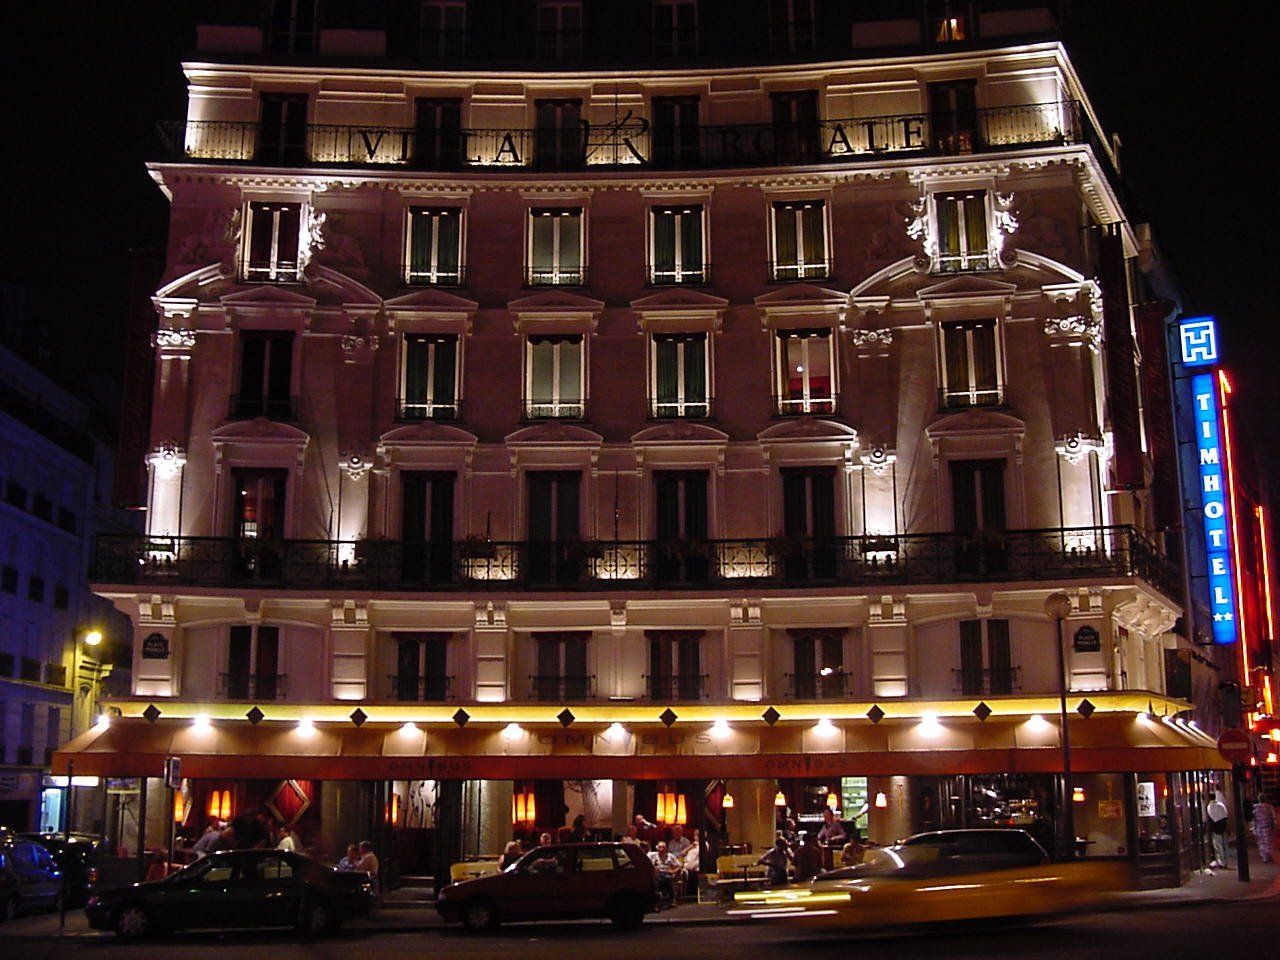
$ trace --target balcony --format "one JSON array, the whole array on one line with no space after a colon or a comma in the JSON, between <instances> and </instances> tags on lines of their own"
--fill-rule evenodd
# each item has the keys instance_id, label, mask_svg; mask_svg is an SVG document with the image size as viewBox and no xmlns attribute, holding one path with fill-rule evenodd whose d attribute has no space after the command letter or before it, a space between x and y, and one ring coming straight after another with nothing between
<instances>
[{"instance_id":1,"label":"balcony","mask_svg":"<svg viewBox=\"0 0 1280 960\"><path fill-rule=\"evenodd\" d=\"M593 694L592 688L595 680L594 675L577 675L543 674L530 676L532 700L543 702L553 702L578 701L590 699Z\"/></svg>"},{"instance_id":2,"label":"balcony","mask_svg":"<svg viewBox=\"0 0 1280 960\"><path fill-rule=\"evenodd\" d=\"M955 692L968 696L987 694L994 695L1010 694L1020 689L1019 678L1019 667L953 669L953 686Z\"/></svg>"},{"instance_id":3,"label":"balcony","mask_svg":"<svg viewBox=\"0 0 1280 960\"><path fill-rule=\"evenodd\" d=\"M432 674L424 676L397 673L388 675L388 699L400 702L444 702L452 699L451 692L453 676Z\"/></svg>"},{"instance_id":4,"label":"balcony","mask_svg":"<svg viewBox=\"0 0 1280 960\"><path fill-rule=\"evenodd\" d=\"M850 675L842 670L826 667L815 672L786 674L791 698L797 700L824 700L843 699L847 697L850 689Z\"/></svg>"},{"instance_id":5,"label":"balcony","mask_svg":"<svg viewBox=\"0 0 1280 960\"><path fill-rule=\"evenodd\" d=\"M721 590L737 588L880 587L914 584L1088 580L1138 577L1173 599L1181 595L1181 577L1176 567L1131 526L1102 526L1008 531L984 534L935 533L819 538L784 537L698 541L686 548L660 541L565 541L541 543L480 540L422 543L387 540L334 541L326 540L242 541L227 537L150 537L103 533L96 538L92 577L97 584L275 589L280 590L379 589L403 591L618 589Z\"/></svg>"},{"instance_id":6,"label":"balcony","mask_svg":"<svg viewBox=\"0 0 1280 960\"><path fill-rule=\"evenodd\" d=\"M886 158L969 155L1038 146L1057 146L1097 141L1077 100L996 107L954 115L923 112L899 115L856 117L789 124L742 124L699 127L696 145L677 151L655 148L655 133L648 119L636 118L594 125L584 123L580 144L571 150L539 150L547 135L534 129L504 128L417 131L414 127L309 125L299 152L302 166L496 171L505 168L556 170L651 168L680 169L760 167L822 164ZM179 162L202 161L298 166L299 157L290 152L259 150L259 125L252 122L196 120L161 123L158 160Z\"/></svg>"},{"instance_id":7,"label":"balcony","mask_svg":"<svg viewBox=\"0 0 1280 960\"><path fill-rule=\"evenodd\" d=\"M287 696L287 675L274 673L235 673L225 672L219 674L219 697L223 699L248 701L252 700L273 701Z\"/></svg>"},{"instance_id":8,"label":"balcony","mask_svg":"<svg viewBox=\"0 0 1280 960\"><path fill-rule=\"evenodd\" d=\"M710 676L706 674L659 674L645 676L646 692L649 700L655 702L698 701L707 695L707 682Z\"/></svg>"}]
</instances>

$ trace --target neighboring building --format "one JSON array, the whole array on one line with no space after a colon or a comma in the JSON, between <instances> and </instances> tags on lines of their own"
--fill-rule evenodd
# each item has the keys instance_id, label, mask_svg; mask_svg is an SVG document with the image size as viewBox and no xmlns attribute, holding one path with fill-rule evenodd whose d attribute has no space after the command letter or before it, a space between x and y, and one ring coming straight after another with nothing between
<instances>
[{"instance_id":1,"label":"neighboring building","mask_svg":"<svg viewBox=\"0 0 1280 960\"><path fill-rule=\"evenodd\" d=\"M1154 521L1132 312L1138 246L1116 184L1115 159L1045 7L1032 4L771 2L473 3L369 4L272 4L273 19L210 19L186 65L190 105L150 172L172 203L169 252L158 312L146 538L99 538L94 581L135 623L132 695L114 701L124 716L60 758L105 775L158 777L165 756L181 758L183 828L267 803L326 857L375 826L401 870L446 875L448 862L583 815L591 828L617 833L635 813L767 846L780 809L811 823L830 803L880 842L932 825L1019 823L1054 845L1069 810L1086 855L1130 857L1168 883L1189 870L1189 788L1220 761L1166 686L1164 652L1181 609L1183 576ZM1064 784L1058 732L1060 638L1065 639L1073 776ZM153 801L156 834L172 807Z\"/></svg>"},{"instance_id":2,"label":"neighboring building","mask_svg":"<svg viewBox=\"0 0 1280 960\"><path fill-rule=\"evenodd\" d=\"M62 829L65 825L65 790L45 783L54 750L95 723L105 682L113 673L112 657L127 656L128 623L111 605L90 591L87 574L93 535L112 528L103 524L109 513L114 453L101 438L89 405L51 380L16 351L40 346L24 323L19 289L4 288L3 343L0 347L0 824L14 829ZM101 792L86 793L73 826L102 830ZM91 647L84 642L88 632L97 629L107 641Z\"/></svg>"}]
</instances>

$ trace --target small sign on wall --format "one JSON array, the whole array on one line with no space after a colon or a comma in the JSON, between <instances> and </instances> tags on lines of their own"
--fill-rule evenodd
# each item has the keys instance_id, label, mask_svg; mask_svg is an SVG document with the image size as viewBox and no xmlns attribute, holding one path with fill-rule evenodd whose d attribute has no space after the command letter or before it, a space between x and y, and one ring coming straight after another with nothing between
<instances>
[{"instance_id":1,"label":"small sign on wall","mask_svg":"<svg viewBox=\"0 0 1280 960\"><path fill-rule=\"evenodd\" d=\"M1137 787L1138 817L1156 817L1156 792L1154 782L1138 782Z\"/></svg>"},{"instance_id":2,"label":"small sign on wall","mask_svg":"<svg viewBox=\"0 0 1280 960\"><path fill-rule=\"evenodd\" d=\"M1099 652L1101 648L1100 635L1095 628L1085 625L1077 629L1073 636L1073 648L1076 653L1084 653Z\"/></svg>"},{"instance_id":3,"label":"small sign on wall","mask_svg":"<svg viewBox=\"0 0 1280 960\"><path fill-rule=\"evenodd\" d=\"M142 659L154 659L167 660L170 655L168 638L161 633L153 633L144 638L142 645Z\"/></svg>"}]
</instances>

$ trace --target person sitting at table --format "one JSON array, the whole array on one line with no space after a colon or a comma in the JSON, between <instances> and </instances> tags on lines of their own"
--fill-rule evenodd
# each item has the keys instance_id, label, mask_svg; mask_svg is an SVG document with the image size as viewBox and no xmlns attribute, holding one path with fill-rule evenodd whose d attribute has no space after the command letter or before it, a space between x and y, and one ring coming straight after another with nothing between
<instances>
[{"instance_id":1,"label":"person sitting at table","mask_svg":"<svg viewBox=\"0 0 1280 960\"><path fill-rule=\"evenodd\" d=\"M856 828L852 835L841 851L840 860L840 866L851 866L862 863L866 849L861 842Z\"/></svg>"},{"instance_id":2,"label":"person sitting at table","mask_svg":"<svg viewBox=\"0 0 1280 960\"><path fill-rule=\"evenodd\" d=\"M686 879L686 887L688 891L696 892L700 872L701 846L699 840L699 833L697 829L691 830L690 844L683 856L683 866Z\"/></svg>"},{"instance_id":3,"label":"person sitting at table","mask_svg":"<svg viewBox=\"0 0 1280 960\"><path fill-rule=\"evenodd\" d=\"M802 834L801 844L794 857L795 873L795 879L796 883L808 881L817 875L823 868L823 852L814 834L807 831Z\"/></svg>"},{"instance_id":4,"label":"person sitting at table","mask_svg":"<svg viewBox=\"0 0 1280 960\"><path fill-rule=\"evenodd\" d=\"M771 886L781 886L787 884L788 869L792 860L792 855L787 842L783 836L779 835L775 841L775 845L767 851L756 861L756 865L762 865L768 867L768 878Z\"/></svg>"},{"instance_id":5,"label":"person sitting at table","mask_svg":"<svg viewBox=\"0 0 1280 960\"><path fill-rule=\"evenodd\" d=\"M340 860L337 865L337 869L341 871L355 871L360 858L360 852L358 843L352 843L347 846L345 855Z\"/></svg>"},{"instance_id":6,"label":"person sitting at table","mask_svg":"<svg viewBox=\"0 0 1280 960\"><path fill-rule=\"evenodd\" d=\"M830 808L826 808L823 813L824 823L817 836L817 842L826 846L843 846L847 839L847 835L841 823Z\"/></svg>"},{"instance_id":7,"label":"person sitting at table","mask_svg":"<svg viewBox=\"0 0 1280 960\"><path fill-rule=\"evenodd\" d=\"M520 859L523 854L519 841L513 840L507 843L500 861L500 869L505 871L510 866Z\"/></svg>"},{"instance_id":8,"label":"person sitting at table","mask_svg":"<svg viewBox=\"0 0 1280 960\"><path fill-rule=\"evenodd\" d=\"M672 836L667 845L670 853L678 858L683 858L691 843L689 839L684 836L683 826L679 824L675 824L672 828Z\"/></svg>"},{"instance_id":9,"label":"person sitting at table","mask_svg":"<svg viewBox=\"0 0 1280 960\"><path fill-rule=\"evenodd\" d=\"M670 852L665 841L658 841L655 850L649 853L649 858L655 868L659 896L664 901L670 903L676 901L676 893L683 869L680 859Z\"/></svg>"}]
</instances>

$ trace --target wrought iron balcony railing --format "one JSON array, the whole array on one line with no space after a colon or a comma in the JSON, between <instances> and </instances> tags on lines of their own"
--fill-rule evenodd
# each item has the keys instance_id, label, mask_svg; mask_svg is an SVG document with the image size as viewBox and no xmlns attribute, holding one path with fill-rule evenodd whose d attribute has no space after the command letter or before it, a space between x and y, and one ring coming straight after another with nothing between
<instances>
[{"instance_id":1,"label":"wrought iron balcony railing","mask_svg":"<svg viewBox=\"0 0 1280 960\"><path fill-rule=\"evenodd\" d=\"M462 402L458 400L406 399L401 397L396 400L396 419L403 421L442 420L452 421L462 419Z\"/></svg>"},{"instance_id":2,"label":"wrought iron balcony railing","mask_svg":"<svg viewBox=\"0 0 1280 960\"><path fill-rule=\"evenodd\" d=\"M229 700L250 700L273 701L287 696L287 674L265 673L242 673L224 672L219 675L219 696Z\"/></svg>"},{"instance_id":3,"label":"wrought iron balcony railing","mask_svg":"<svg viewBox=\"0 0 1280 960\"><path fill-rule=\"evenodd\" d=\"M250 539L100 534L96 540L92 579L101 584L191 585L215 587L302 590L359 588L411 591L546 589L628 589L722 590L737 587L875 586L975 582L1061 581L1137 577L1176 599L1181 594L1178 568L1129 525L990 532L982 534L934 533L869 536L668 541L574 541L542 542L477 540L426 542L372 539L355 541Z\"/></svg>"},{"instance_id":4,"label":"wrought iron balcony railing","mask_svg":"<svg viewBox=\"0 0 1280 960\"><path fill-rule=\"evenodd\" d=\"M264 135L254 122L199 120L166 122L160 126L160 160L236 162L291 166L388 167L428 170L526 168L546 171L643 167L673 169L729 168L858 161L900 156L949 156L1098 141L1078 100L1004 106L957 113L920 112L896 115L840 118L820 121L702 126L677 149L672 149L669 132L640 117L594 124L582 121L577 130L510 128L441 129L368 125L307 125L302 141L279 150L280 133Z\"/></svg>"},{"instance_id":5,"label":"wrought iron balcony railing","mask_svg":"<svg viewBox=\"0 0 1280 960\"><path fill-rule=\"evenodd\" d=\"M453 677L449 675L428 674L424 676L398 673L388 675L388 695L390 699L402 702L442 702L452 699L451 692Z\"/></svg>"},{"instance_id":6,"label":"wrought iron balcony railing","mask_svg":"<svg viewBox=\"0 0 1280 960\"><path fill-rule=\"evenodd\" d=\"M825 699L823 700L844 698L848 692L850 675L842 670L825 668L811 673L798 673L786 675L791 697L798 700Z\"/></svg>"},{"instance_id":7,"label":"wrought iron balcony railing","mask_svg":"<svg viewBox=\"0 0 1280 960\"><path fill-rule=\"evenodd\" d=\"M971 669L957 668L953 669L954 687L955 691L965 695L991 694L995 695L1012 693L1019 688L1019 667L1013 666L1005 668L979 668Z\"/></svg>"},{"instance_id":8,"label":"wrought iron balcony railing","mask_svg":"<svg viewBox=\"0 0 1280 960\"><path fill-rule=\"evenodd\" d=\"M540 674L530 676L532 699L543 702L558 702L584 700L593 697L594 675L584 675Z\"/></svg>"},{"instance_id":9,"label":"wrought iron balcony railing","mask_svg":"<svg viewBox=\"0 0 1280 960\"><path fill-rule=\"evenodd\" d=\"M649 700L657 702L696 701L707 695L707 682L710 676L706 674L651 674L645 676L646 689Z\"/></svg>"}]
</instances>

